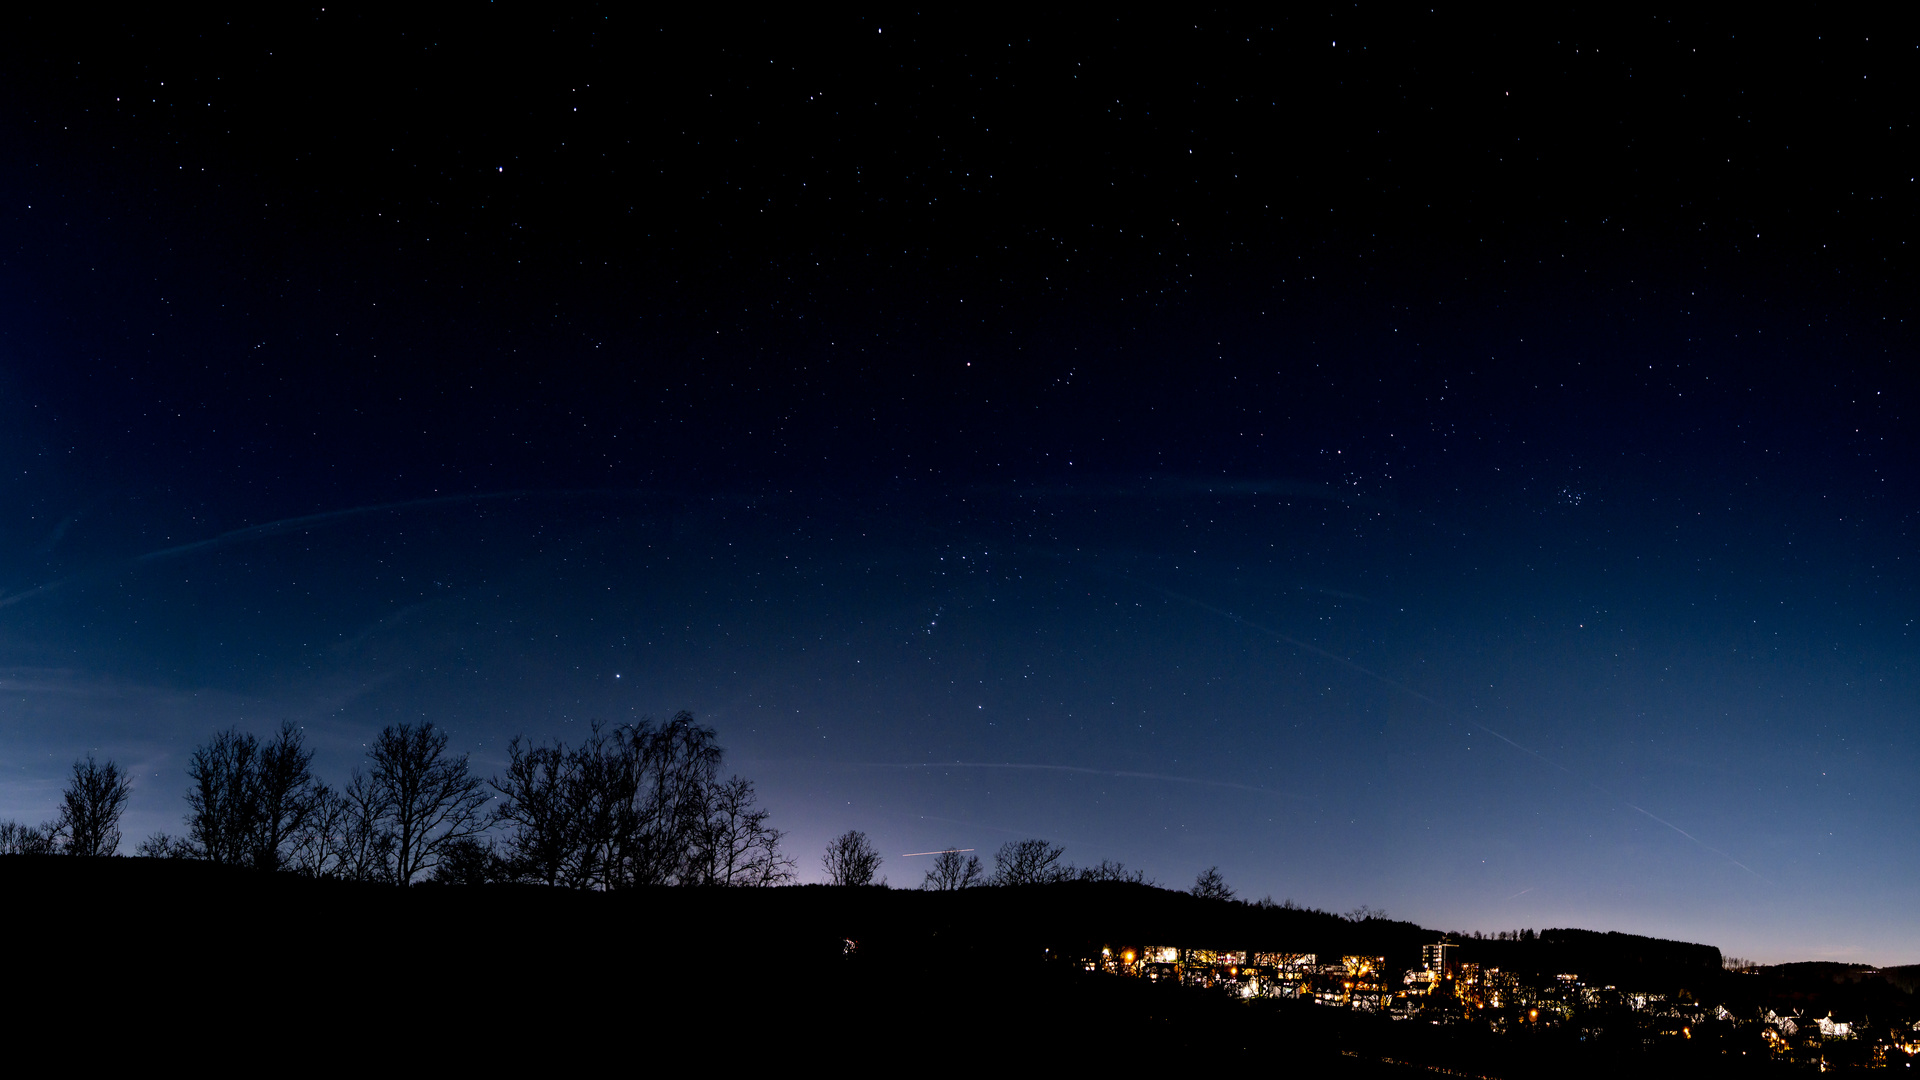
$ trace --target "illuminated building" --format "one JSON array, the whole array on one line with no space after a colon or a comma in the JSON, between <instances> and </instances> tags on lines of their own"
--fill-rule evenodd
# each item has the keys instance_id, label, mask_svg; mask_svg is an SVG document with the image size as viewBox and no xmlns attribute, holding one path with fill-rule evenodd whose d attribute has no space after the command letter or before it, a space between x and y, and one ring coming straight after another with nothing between
<instances>
[{"instance_id":1,"label":"illuminated building","mask_svg":"<svg viewBox=\"0 0 1920 1080\"><path fill-rule=\"evenodd\" d=\"M1313 973L1317 966L1316 953L1255 952L1252 957L1255 967L1270 969L1275 978L1285 982L1299 982Z\"/></svg>"},{"instance_id":2,"label":"illuminated building","mask_svg":"<svg viewBox=\"0 0 1920 1080\"><path fill-rule=\"evenodd\" d=\"M1497 968L1486 969L1481 978L1482 999L1489 1007L1500 1008L1521 1004L1520 985L1519 979L1514 973L1504 972Z\"/></svg>"},{"instance_id":3,"label":"illuminated building","mask_svg":"<svg viewBox=\"0 0 1920 1080\"><path fill-rule=\"evenodd\" d=\"M1343 973L1348 977L1358 981L1377 982L1384 978L1385 958L1380 956L1363 956L1349 955L1342 958Z\"/></svg>"},{"instance_id":4,"label":"illuminated building","mask_svg":"<svg viewBox=\"0 0 1920 1080\"><path fill-rule=\"evenodd\" d=\"M1437 979L1445 979L1451 974L1450 965L1452 954L1459 949L1457 945L1445 942L1422 946L1421 957L1423 965L1426 969L1435 973Z\"/></svg>"},{"instance_id":5,"label":"illuminated building","mask_svg":"<svg viewBox=\"0 0 1920 1080\"><path fill-rule=\"evenodd\" d=\"M1384 956L1350 955L1342 957L1341 967L1343 1004L1365 1011L1379 1011L1391 1002L1391 991L1386 982L1386 962Z\"/></svg>"}]
</instances>

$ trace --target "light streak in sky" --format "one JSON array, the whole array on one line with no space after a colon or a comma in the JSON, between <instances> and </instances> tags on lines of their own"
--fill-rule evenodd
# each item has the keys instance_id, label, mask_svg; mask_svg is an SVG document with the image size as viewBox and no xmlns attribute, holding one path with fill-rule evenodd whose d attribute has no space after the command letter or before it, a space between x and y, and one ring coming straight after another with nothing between
<instances>
[{"instance_id":1,"label":"light streak in sky","mask_svg":"<svg viewBox=\"0 0 1920 1080\"><path fill-rule=\"evenodd\" d=\"M90 577L104 576L136 566L341 522L383 512L538 497L621 497L639 494L633 491L573 490L515 490L439 496L360 506L282 519L233 530L211 537L144 553L100 569L71 575L0 599L0 608L8 607Z\"/></svg>"},{"instance_id":2,"label":"light streak in sky","mask_svg":"<svg viewBox=\"0 0 1920 1080\"><path fill-rule=\"evenodd\" d=\"M143 563L178 557L209 549L235 544L385 511L457 504L524 497L534 492L510 491L441 496L348 508L289 518L234 530L208 538L150 552L135 557L134 563Z\"/></svg>"},{"instance_id":3,"label":"light streak in sky","mask_svg":"<svg viewBox=\"0 0 1920 1080\"><path fill-rule=\"evenodd\" d=\"M925 768L1000 769L1034 771L1048 771L1213 786L1254 792L1286 798L1303 798L1298 795L1269 788L1229 781L1135 771L1107 770L1076 766L1023 763L955 762L897 763L875 762L852 763L863 767L908 769Z\"/></svg>"},{"instance_id":4,"label":"light streak in sky","mask_svg":"<svg viewBox=\"0 0 1920 1080\"><path fill-rule=\"evenodd\" d=\"M1707 844L1686 830L1619 796L1559 763L1432 697L1342 656L1197 599L1114 571L1096 568L1101 572L1221 617L1338 664L1408 695L1465 724L1492 736L1521 752L1583 783L1609 800L1626 807L1673 831L1704 850L1716 855L1763 881L1767 879L1726 852Z\"/></svg>"}]
</instances>

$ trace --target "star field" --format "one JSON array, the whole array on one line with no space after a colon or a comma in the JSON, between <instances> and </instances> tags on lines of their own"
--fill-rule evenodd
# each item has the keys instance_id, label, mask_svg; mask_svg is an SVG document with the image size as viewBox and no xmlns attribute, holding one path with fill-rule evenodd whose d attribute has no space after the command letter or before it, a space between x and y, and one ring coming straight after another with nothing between
<instances>
[{"instance_id":1,"label":"star field","mask_svg":"<svg viewBox=\"0 0 1920 1080\"><path fill-rule=\"evenodd\" d=\"M1178 887L1216 863L1240 892L1466 928L1585 925L1696 940L1756 958L1913 962L1914 662L1914 39L1860 29L1628 18L1580 29L1346 7L1273 21L881 19L650 21L628 11L479 11L456 19L307 10L228 21L24 19L0 83L0 816L39 820L74 756L98 750L135 769L128 835L178 826L184 757L215 729L304 724L323 773L344 776L383 724L431 719L487 772L513 735L567 739L587 723L690 710L713 725L808 869L827 838L856 827L882 844L895 885L918 880L908 853L1048 836L1082 863L1113 857Z\"/></svg>"}]
</instances>

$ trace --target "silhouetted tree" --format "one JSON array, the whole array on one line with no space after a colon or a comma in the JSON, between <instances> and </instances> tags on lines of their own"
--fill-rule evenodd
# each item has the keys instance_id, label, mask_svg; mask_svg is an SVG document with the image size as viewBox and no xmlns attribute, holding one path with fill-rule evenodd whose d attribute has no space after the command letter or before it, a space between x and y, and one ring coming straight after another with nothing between
<instances>
[{"instance_id":1,"label":"silhouetted tree","mask_svg":"<svg viewBox=\"0 0 1920 1080\"><path fill-rule=\"evenodd\" d=\"M832 885L861 886L875 884L874 879L883 860L863 832L851 830L830 842L823 857L823 867Z\"/></svg>"},{"instance_id":2,"label":"silhouetted tree","mask_svg":"<svg viewBox=\"0 0 1920 1080\"><path fill-rule=\"evenodd\" d=\"M340 810L338 830L334 837L333 875L352 881L393 881L395 872L392 859L396 838L386 824L386 801L384 792L365 774L355 769L348 786L339 793Z\"/></svg>"},{"instance_id":3,"label":"silhouetted tree","mask_svg":"<svg viewBox=\"0 0 1920 1080\"><path fill-rule=\"evenodd\" d=\"M736 776L710 789L705 822L682 879L689 884L759 886L781 884L792 880L795 862L778 850L783 833L765 824L770 812L755 805L755 794L751 782Z\"/></svg>"},{"instance_id":4,"label":"silhouetted tree","mask_svg":"<svg viewBox=\"0 0 1920 1080\"><path fill-rule=\"evenodd\" d=\"M1103 860L1097 866L1081 868L1077 874L1078 879L1083 881L1116 882L1150 885L1155 883L1144 871L1128 871L1122 862Z\"/></svg>"},{"instance_id":5,"label":"silhouetted tree","mask_svg":"<svg viewBox=\"0 0 1920 1080\"><path fill-rule=\"evenodd\" d=\"M148 858L194 858L196 855L191 844L185 840L162 831L151 834L137 845L135 851L136 856Z\"/></svg>"},{"instance_id":6,"label":"silhouetted tree","mask_svg":"<svg viewBox=\"0 0 1920 1080\"><path fill-rule=\"evenodd\" d=\"M261 748L257 758L257 778L254 788L254 830L251 840L251 862L257 869L277 870L285 863L288 845L292 844L313 811L316 785L310 769L313 752L305 747L302 732L290 722L284 722L275 739Z\"/></svg>"},{"instance_id":7,"label":"silhouetted tree","mask_svg":"<svg viewBox=\"0 0 1920 1080\"><path fill-rule=\"evenodd\" d=\"M344 863L350 846L351 834L349 824L355 810L343 792L316 780L309 792L306 817L290 836L282 865L293 872L311 877L347 877Z\"/></svg>"},{"instance_id":8,"label":"silhouetted tree","mask_svg":"<svg viewBox=\"0 0 1920 1080\"><path fill-rule=\"evenodd\" d=\"M623 727L615 733L615 781L608 790L614 797L611 813L594 818L612 825L611 830L594 830L606 853L602 860L609 885L622 886L669 884L686 880L687 863L705 827L709 798L723 754L713 729L696 724L691 712L681 711L664 725L648 721Z\"/></svg>"},{"instance_id":9,"label":"silhouetted tree","mask_svg":"<svg viewBox=\"0 0 1920 1080\"><path fill-rule=\"evenodd\" d=\"M723 754L713 729L697 724L691 713L682 711L666 722L645 721L608 730L596 722L580 746L532 746L517 738L510 744L507 770L490 782L501 797L492 820L508 827L503 856L517 878L579 888L605 889L664 884L774 884L790 879L794 862L778 850L783 833L768 826L769 812L755 805L752 784L741 778L717 779Z\"/></svg>"},{"instance_id":10,"label":"silhouetted tree","mask_svg":"<svg viewBox=\"0 0 1920 1080\"><path fill-rule=\"evenodd\" d=\"M501 797L494 811L494 823L511 826L504 855L515 875L552 885L580 885L584 838L583 822L594 801L583 785L584 758L605 746L596 721L587 750L568 751L563 744L551 747L526 745L518 735L509 744L509 761L505 775L492 778L491 785Z\"/></svg>"},{"instance_id":11,"label":"silhouetted tree","mask_svg":"<svg viewBox=\"0 0 1920 1080\"><path fill-rule=\"evenodd\" d=\"M610 889L636 883L628 853L637 832L667 832L683 816L673 807L660 805L660 800L673 793L671 786L655 786L647 783L648 758L678 745L683 747L697 735L691 732L679 741L656 738L650 719L642 721L638 732L623 727L607 734L597 722L579 749L568 753L561 744L555 747L572 766L570 793L572 811L578 816L571 822L554 820L574 832L553 834L567 838L568 860L561 864L561 883L578 888ZM542 841L535 851L543 851L551 841ZM658 839L645 846L660 847Z\"/></svg>"},{"instance_id":12,"label":"silhouetted tree","mask_svg":"<svg viewBox=\"0 0 1920 1080\"><path fill-rule=\"evenodd\" d=\"M63 794L60 816L56 828L68 854L92 857L116 855L121 838L118 821L130 796L131 787L114 762L97 763L90 754L85 760L75 762L71 779Z\"/></svg>"},{"instance_id":13,"label":"silhouetted tree","mask_svg":"<svg viewBox=\"0 0 1920 1080\"><path fill-rule=\"evenodd\" d=\"M478 885L507 879L508 873L506 865L495 852L492 844L472 837L465 837L448 844L434 867L432 881L443 884Z\"/></svg>"},{"instance_id":14,"label":"silhouetted tree","mask_svg":"<svg viewBox=\"0 0 1920 1080\"><path fill-rule=\"evenodd\" d=\"M219 865L240 865L251 855L254 828L257 739L251 734L232 729L215 734L211 741L196 749L186 768L191 784L185 799L189 805L187 842L196 856Z\"/></svg>"},{"instance_id":15,"label":"silhouetted tree","mask_svg":"<svg viewBox=\"0 0 1920 1080\"><path fill-rule=\"evenodd\" d=\"M33 826L11 820L0 821L0 855L23 854L51 854L56 852L57 822Z\"/></svg>"},{"instance_id":16,"label":"silhouetted tree","mask_svg":"<svg viewBox=\"0 0 1920 1080\"><path fill-rule=\"evenodd\" d=\"M195 751L186 769L192 784L186 798L189 805L187 846L194 856L222 865L245 865L267 870L278 869L315 806L315 784L310 769L312 751L305 748L301 731L290 723L284 723L274 740L263 745L254 735L233 729L221 732Z\"/></svg>"},{"instance_id":17,"label":"silhouetted tree","mask_svg":"<svg viewBox=\"0 0 1920 1080\"><path fill-rule=\"evenodd\" d=\"M937 853L931 868L927 871L921 887L926 890L947 891L974 887L982 884L983 872L978 855L965 854L954 849Z\"/></svg>"},{"instance_id":18,"label":"silhouetted tree","mask_svg":"<svg viewBox=\"0 0 1920 1080\"><path fill-rule=\"evenodd\" d=\"M429 723L417 726L406 724L388 726L378 735L368 753L370 767L363 780L356 774L354 792L348 796L360 806L359 822L367 829L366 839L382 850L390 881L406 885L433 868L449 845L478 835L486 825L485 805L489 799L480 778L470 774L467 756L451 757L446 752L448 737Z\"/></svg>"},{"instance_id":19,"label":"silhouetted tree","mask_svg":"<svg viewBox=\"0 0 1920 1080\"><path fill-rule=\"evenodd\" d=\"M1191 894L1202 899L1221 900L1232 900L1235 894L1233 889L1228 886L1218 867L1214 865L1199 873L1191 890Z\"/></svg>"},{"instance_id":20,"label":"silhouetted tree","mask_svg":"<svg viewBox=\"0 0 1920 1080\"><path fill-rule=\"evenodd\" d=\"M992 884L1004 886L1050 883L1070 879L1075 873L1072 867L1062 862L1064 847L1052 845L1041 838L1005 842L995 853L995 869Z\"/></svg>"}]
</instances>

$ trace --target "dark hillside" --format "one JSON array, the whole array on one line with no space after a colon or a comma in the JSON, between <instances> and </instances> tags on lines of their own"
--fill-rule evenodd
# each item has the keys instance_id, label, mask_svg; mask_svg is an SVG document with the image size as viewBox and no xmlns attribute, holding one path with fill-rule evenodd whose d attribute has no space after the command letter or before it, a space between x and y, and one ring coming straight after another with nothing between
<instances>
[{"instance_id":1,"label":"dark hillside","mask_svg":"<svg viewBox=\"0 0 1920 1080\"><path fill-rule=\"evenodd\" d=\"M1026 1062L1065 1064L1120 1053L1131 1064L1178 1060L1199 1052L1221 1062L1245 1061L1275 1037L1274 1020L1220 997L1087 974L1048 959L1047 945L1087 912L1098 926L1111 916L1103 890L978 890L958 895L820 887L584 893L537 887L384 887L232 871L187 861L0 856L0 885L18 933L2 1008L52 1037L79 1037L103 1030L124 1049L166 1047L239 1059L283 1051L290 1041L390 1047L418 1062L554 1063L593 1047L664 1060L696 1047L733 1061L791 1062L818 1052L870 1065L944 1045L949 1034L1001 1038ZM1379 1066L1341 1056L1335 1042L1298 1051L1338 1075L1371 1075ZM1165 917L1178 918L1188 906L1175 899Z\"/></svg>"},{"instance_id":2,"label":"dark hillside","mask_svg":"<svg viewBox=\"0 0 1920 1080\"><path fill-rule=\"evenodd\" d=\"M1828 962L1803 962L1771 966L1727 978L1725 992L1731 1006L1752 1010L1771 1009L1781 1015L1816 1017L1831 1015L1854 1022L1884 1021L1914 1013L1917 967L1909 966L1880 970L1863 965Z\"/></svg>"},{"instance_id":3,"label":"dark hillside","mask_svg":"<svg viewBox=\"0 0 1920 1080\"><path fill-rule=\"evenodd\" d=\"M0 882L17 934L4 1008L54 1035L106 1029L170 1047L183 1033L217 1031L222 1054L275 1049L302 1032L389 1042L419 1060L543 1064L580 1033L632 1043L642 1056L690 1045L786 1062L828 1043L852 1044L863 1061L900 1063L923 1057L949 1033L1010 1041L1024 1061L1067 1067L1120 1054L1131 1066L1204 1060L1226 1065L1285 1060L1336 1075L1403 1075L1378 1057L1436 1058L1460 1065L1505 1060L1504 1076L1530 1075L1544 1049L1290 1001L1237 1002L1217 993L1086 973L1077 960L1108 944L1410 955L1438 935L1408 924L1215 901L1143 886L1084 883L938 893L872 888L674 889L592 894L532 886L398 888L233 871L189 861L0 856ZM1576 943L1591 956L1643 957L1645 940L1595 934Z\"/></svg>"},{"instance_id":4,"label":"dark hillside","mask_svg":"<svg viewBox=\"0 0 1920 1080\"><path fill-rule=\"evenodd\" d=\"M1549 929L1528 940L1469 940L1462 944L1462 959L1528 975L1551 976L1560 973L1577 973L1588 985L1612 985L1627 989L1672 993L1685 988L1699 995L1722 978L1722 955L1717 947L1611 932L1604 933L1577 929Z\"/></svg>"}]
</instances>

